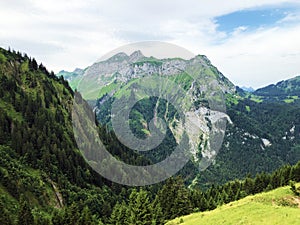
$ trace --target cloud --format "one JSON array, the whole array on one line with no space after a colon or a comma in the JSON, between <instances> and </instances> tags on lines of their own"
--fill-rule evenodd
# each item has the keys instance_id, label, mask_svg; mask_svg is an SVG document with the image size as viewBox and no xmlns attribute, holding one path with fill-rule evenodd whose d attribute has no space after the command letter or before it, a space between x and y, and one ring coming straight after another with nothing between
<instances>
[{"instance_id":1,"label":"cloud","mask_svg":"<svg viewBox=\"0 0 300 225\"><path fill-rule=\"evenodd\" d=\"M286 16L282 19L278 21L278 24L295 23L296 21L296 23L300 22L300 18L299 11L298 12L286 13Z\"/></svg>"},{"instance_id":2,"label":"cloud","mask_svg":"<svg viewBox=\"0 0 300 225\"><path fill-rule=\"evenodd\" d=\"M287 15L282 21L267 29L249 31L242 26L236 28L234 33L220 32L214 18L240 10L273 7L282 7L287 4L299 5L298 0L233 0L229 1L209 0L200 1L196 0L169 0L161 1L115 0L111 1L97 0L48 1L28 0L0 1L0 46L5 47L10 46L18 50L24 51L42 61L51 70L58 71L62 69L72 70L77 67L85 67L91 64L107 52L124 44L138 41L151 40L166 41L180 45L195 53L206 54L221 71L235 82L239 84L251 85L256 87L274 80L299 73L300 69L296 62L299 58L299 24L296 13ZM295 22L290 24L291 19Z\"/></svg>"},{"instance_id":3,"label":"cloud","mask_svg":"<svg viewBox=\"0 0 300 225\"><path fill-rule=\"evenodd\" d=\"M300 74L300 68L299 64L300 60L300 25L290 27L278 27L260 30L247 34L241 33L229 39L223 44L214 46L207 50L209 56L215 64L219 65L218 68L226 74L230 74L230 77L233 82L240 85L245 84L251 85L255 87L260 87L270 83L298 75Z\"/></svg>"}]
</instances>

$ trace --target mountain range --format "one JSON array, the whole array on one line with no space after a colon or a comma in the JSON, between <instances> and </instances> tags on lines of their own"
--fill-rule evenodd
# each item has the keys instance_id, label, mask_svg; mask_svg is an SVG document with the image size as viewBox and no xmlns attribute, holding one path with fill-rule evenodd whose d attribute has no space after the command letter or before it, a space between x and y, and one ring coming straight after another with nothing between
<instances>
[{"instance_id":1,"label":"mountain range","mask_svg":"<svg viewBox=\"0 0 300 225\"><path fill-rule=\"evenodd\" d=\"M223 204L240 199L246 196L289 184L289 180L300 181L299 146L300 123L299 119L298 78L290 80L250 93L236 87L201 54L187 61L179 58L169 59L157 59L153 57L144 57L141 52L136 52L132 55L118 54L105 61L98 62L83 70L77 69L72 73L64 72L57 75L47 70L45 66L26 54L0 48L0 224L73 224L162 224L171 219L197 211L211 210ZM90 114L96 114L97 131L102 142L113 156L129 164L136 165L150 165L167 157L177 147L180 134L179 128L184 122L174 107L159 96L142 99L134 105L130 113L129 124L133 134L142 139L151 136L150 121L154 118L162 117L167 125L166 135L162 143L151 151L143 153L129 148L120 141L114 131L110 111L114 101L128 97L135 100L137 95L130 88L145 85L138 79L145 78L147 82L151 77L149 85L158 85L155 81L161 77L166 78L162 84L168 94L168 84L173 84L185 94L179 100L183 103L185 116L205 112L203 117L197 116L193 121L201 125L201 131L194 136L192 130L187 130L192 158L175 177L154 185L136 188L111 182L97 173L84 155L74 133L72 121L72 109L75 96L81 96L76 90L80 90L87 101L81 99L82 104L91 107ZM223 135L224 140L217 154L213 154L214 146L208 146L212 131L220 133L225 128ZM213 118L227 122L227 126L219 128ZM211 87L209 94L203 93L205 87ZM83 82L87 82L88 88L82 89ZM99 69L104 72L99 74L94 71ZM113 76L107 76L112 72Z\"/></svg>"}]
</instances>

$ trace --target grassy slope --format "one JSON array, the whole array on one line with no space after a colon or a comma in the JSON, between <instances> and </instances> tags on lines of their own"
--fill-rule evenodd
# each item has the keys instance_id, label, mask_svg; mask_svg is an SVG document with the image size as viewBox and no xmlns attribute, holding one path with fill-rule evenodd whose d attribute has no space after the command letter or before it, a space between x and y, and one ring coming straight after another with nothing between
<instances>
[{"instance_id":1,"label":"grassy slope","mask_svg":"<svg viewBox=\"0 0 300 225\"><path fill-rule=\"evenodd\" d=\"M188 225L194 225L203 224L207 225L214 224L222 224L227 225L231 224L258 225L284 225L299 224L300 218L300 197L296 198L291 191L289 186L281 188L265 193L261 193L253 196L249 196L243 199L220 207L212 211L200 213L195 213L187 216L181 217L167 223L169 225L177 224ZM298 182L298 188L300 185Z\"/></svg>"}]
</instances>

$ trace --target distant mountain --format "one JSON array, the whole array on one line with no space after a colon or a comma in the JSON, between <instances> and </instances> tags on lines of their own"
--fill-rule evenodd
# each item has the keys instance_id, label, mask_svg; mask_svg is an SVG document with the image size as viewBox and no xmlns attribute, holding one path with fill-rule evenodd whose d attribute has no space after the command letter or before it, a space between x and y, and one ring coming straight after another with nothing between
<instances>
[{"instance_id":1,"label":"distant mountain","mask_svg":"<svg viewBox=\"0 0 300 225\"><path fill-rule=\"evenodd\" d=\"M195 165L204 169L211 163L220 147L217 142L210 143L213 139L212 135L223 137L224 133L221 129L225 126L227 118L223 111L226 107L224 96L230 93L235 93L235 87L217 68L213 66L206 56L198 55L188 61L180 58L172 58L160 59L153 57L145 57L141 51L136 51L129 55L121 52L104 61L97 62L89 67L86 71L77 88L86 99L98 99L94 107L99 123L111 126L111 122L110 109L114 100L129 97L133 99L142 94L135 94L134 89L142 90L158 86L157 90L161 89L161 93L151 98L139 102L131 112L130 125L132 129L138 137L143 139L151 137L151 135L149 123L155 115L165 120L168 126L166 138L158 148L152 150L147 156L153 161L158 161L170 154L179 143L184 130L188 137L190 148L189 150L192 155ZM183 98L179 107L183 109L185 118L188 118L185 125L183 119L171 103L166 101L160 94L171 92L171 96L175 96L182 91ZM142 84L145 79L148 79L147 83ZM201 154L198 149L202 149ZM182 127L186 126L185 131ZM176 88L171 86L175 84ZM200 160L199 155L202 155ZM185 172L188 173L189 169Z\"/></svg>"},{"instance_id":2,"label":"distant mountain","mask_svg":"<svg viewBox=\"0 0 300 225\"><path fill-rule=\"evenodd\" d=\"M247 92L253 92L256 90L254 88L250 87L248 87L242 86L241 89Z\"/></svg>"},{"instance_id":3,"label":"distant mountain","mask_svg":"<svg viewBox=\"0 0 300 225\"><path fill-rule=\"evenodd\" d=\"M81 80L85 70L79 69L81 68L76 68L73 72L69 72L64 70L61 70L57 75L57 77L63 76L69 83L72 89L75 90L77 87L80 80Z\"/></svg>"},{"instance_id":4,"label":"distant mountain","mask_svg":"<svg viewBox=\"0 0 300 225\"><path fill-rule=\"evenodd\" d=\"M280 101L293 102L297 100L300 96L300 76L297 76L297 77L290 79L278 82L277 84L272 84L265 87L259 89L252 93L255 95L260 96L264 99L271 101Z\"/></svg>"}]
</instances>

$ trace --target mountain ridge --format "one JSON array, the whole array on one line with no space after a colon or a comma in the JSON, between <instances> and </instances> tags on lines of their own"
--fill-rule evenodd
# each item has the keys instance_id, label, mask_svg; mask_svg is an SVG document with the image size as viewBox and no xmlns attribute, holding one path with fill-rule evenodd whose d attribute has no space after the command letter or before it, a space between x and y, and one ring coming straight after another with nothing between
<instances>
[{"instance_id":1,"label":"mountain ridge","mask_svg":"<svg viewBox=\"0 0 300 225\"><path fill-rule=\"evenodd\" d=\"M293 102L299 98L300 96L300 76L297 76L292 78L275 83L277 84L272 84L262 88L258 89L252 93L255 95L260 96L264 99L271 101L277 100L289 102Z\"/></svg>"},{"instance_id":2,"label":"mountain ridge","mask_svg":"<svg viewBox=\"0 0 300 225\"><path fill-rule=\"evenodd\" d=\"M216 77L214 78L220 82L220 86L225 87L230 87L231 90L226 91L234 91L235 87L227 78L214 67L206 56L202 55L198 55L188 60L177 58L167 58L159 59L152 56L146 58L139 49L128 55L124 53L118 53L103 61L99 61L84 69L84 73L81 77L82 79L80 84L75 84L70 79L70 84L79 90L86 99L91 99L99 98L98 91L101 87L113 82L116 79L124 83L133 78L139 77L142 75L148 75L155 74L163 76L168 76L178 74L185 72L189 73L189 71L193 77L191 67L197 65L199 70L201 65L203 70L206 68L213 71L211 74ZM57 76L63 75L62 73L58 73Z\"/></svg>"}]
</instances>

